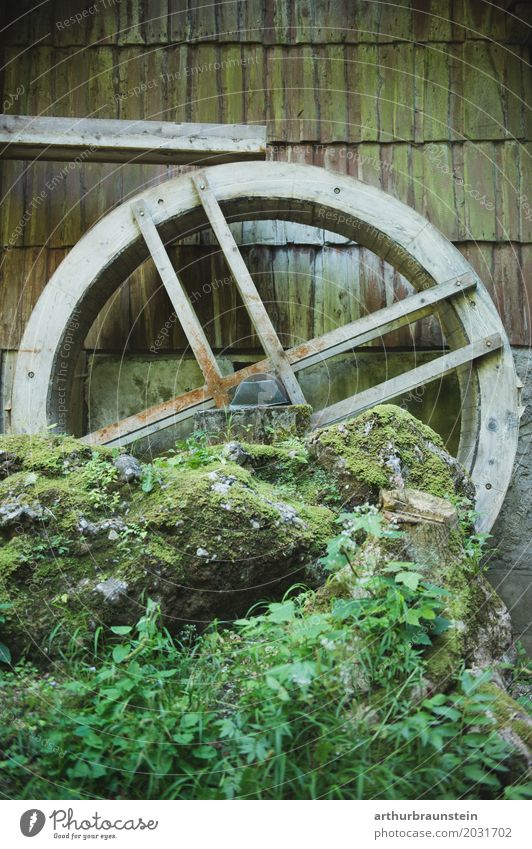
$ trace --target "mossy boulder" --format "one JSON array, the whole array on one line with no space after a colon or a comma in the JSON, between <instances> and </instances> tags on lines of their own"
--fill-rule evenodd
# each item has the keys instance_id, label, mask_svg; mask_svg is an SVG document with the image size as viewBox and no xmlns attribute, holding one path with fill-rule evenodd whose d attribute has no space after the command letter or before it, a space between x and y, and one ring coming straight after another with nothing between
<instances>
[{"instance_id":1,"label":"mossy boulder","mask_svg":"<svg viewBox=\"0 0 532 849\"><path fill-rule=\"evenodd\" d=\"M349 504L376 503L381 489L409 487L424 491L439 497L457 495L473 499L475 493L474 486L465 469L447 452L441 439L432 429L398 406L385 404L375 407L352 420L318 430L308 437L307 444L311 460L337 481L344 501Z\"/></svg>"},{"instance_id":2,"label":"mossy boulder","mask_svg":"<svg viewBox=\"0 0 532 849\"><path fill-rule=\"evenodd\" d=\"M68 437L2 437L0 448L11 463L0 485L0 600L12 603L1 636L14 652L49 653L72 639L89 640L100 625L130 624L137 620L148 596L160 602L166 625L175 632L190 622L201 627L215 618L226 620L242 615L257 600L275 598L295 582L312 579L312 567L333 532L334 515L326 508L290 500L274 486L255 477L253 472L224 459L198 468L170 464L157 469L156 478L146 486L136 475L124 475L124 460L115 452L100 447L96 450Z\"/></svg>"}]
</instances>

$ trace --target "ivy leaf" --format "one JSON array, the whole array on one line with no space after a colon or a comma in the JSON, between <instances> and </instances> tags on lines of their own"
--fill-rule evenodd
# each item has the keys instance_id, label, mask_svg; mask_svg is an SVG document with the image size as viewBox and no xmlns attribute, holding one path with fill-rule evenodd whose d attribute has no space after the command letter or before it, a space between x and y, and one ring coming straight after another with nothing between
<instances>
[{"instance_id":1,"label":"ivy leaf","mask_svg":"<svg viewBox=\"0 0 532 849\"><path fill-rule=\"evenodd\" d=\"M407 561L390 561L383 570L384 573L390 573L403 572L407 569L411 572L411 567L415 565L413 562Z\"/></svg>"},{"instance_id":2,"label":"ivy leaf","mask_svg":"<svg viewBox=\"0 0 532 849\"><path fill-rule=\"evenodd\" d=\"M293 601L286 601L279 603L273 603L268 606L270 620L275 623L278 624L291 621L294 617L295 611L295 605Z\"/></svg>"},{"instance_id":3,"label":"ivy leaf","mask_svg":"<svg viewBox=\"0 0 532 849\"><path fill-rule=\"evenodd\" d=\"M432 642L429 636L422 628L418 630L414 631L412 638L412 643L420 645L432 645Z\"/></svg>"},{"instance_id":4,"label":"ivy leaf","mask_svg":"<svg viewBox=\"0 0 532 849\"><path fill-rule=\"evenodd\" d=\"M413 591L417 589L421 579L421 574L414 572L405 571L403 572L399 572L395 577L395 581L404 585Z\"/></svg>"},{"instance_id":5,"label":"ivy leaf","mask_svg":"<svg viewBox=\"0 0 532 849\"><path fill-rule=\"evenodd\" d=\"M192 742L194 738L194 733L186 731L185 732L177 733L172 736L172 740L181 745L186 745Z\"/></svg>"},{"instance_id":6,"label":"ivy leaf","mask_svg":"<svg viewBox=\"0 0 532 849\"><path fill-rule=\"evenodd\" d=\"M193 751L194 756L201 759L207 760L216 757L216 751L214 747L206 745L202 745L195 749Z\"/></svg>"},{"instance_id":7,"label":"ivy leaf","mask_svg":"<svg viewBox=\"0 0 532 849\"><path fill-rule=\"evenodd\" d=\"M413 608L406 610L405 621L408 625L419 626L419 622L420 616L419 610Z\"/></svg>"},{"instance_id":8,"label":"ivy leaf","mask_svg":"<svg viewBox=\"0 0 532 849\"><path fill-rule=\"evenodd\" d=\"M353 600L339 599L334 602L332 612L332 616L334 620L344 621L349 618L358 615L360 611L360 601L356 599Z\"/></svg>"},{"instance_id":9,"label":"ivy leaf","mask_svg":"<svg viewBox=\"0 0 532 849\"><path fill-rule=\"evenodd\" d=\"M115 663L121 663L127 656L130 652L130 645L118 645L113 648L112 656Z\"/></svg>"},{"instance_id":10,"label":"ivy leaf","mask_svg":"<svg viewBox=\"0 0 532 849\"><path fill-rule=\"evenodd\" d=\"M7 646L4 643L0 642L0 662L8 664L11 664L11 653Z\"/></svg>"},{"instance_id":11,"label":"ivy leaf","mask_svg":"<svg viewBox=\"0 0 532 849\"><path fill-rule=\"evenodd\" d=\"M191 728L199 724L201 719L200 714L196 713L187 713L182 716L180 722L180 726L183 728Z\"/></svg>"}]
</instances>

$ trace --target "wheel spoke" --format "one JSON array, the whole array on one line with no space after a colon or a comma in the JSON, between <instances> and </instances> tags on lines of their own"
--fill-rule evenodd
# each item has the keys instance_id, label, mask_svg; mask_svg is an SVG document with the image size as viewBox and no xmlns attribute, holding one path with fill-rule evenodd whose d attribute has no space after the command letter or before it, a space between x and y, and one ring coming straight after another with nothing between
<instances>
[{"instance_id":1,"label":"wheel spoke","mask_svg":"<svg viewBox=\"0 0 532 849\"><path fill-rule=\"evenodd\" d=\"M204 172L199 172L191 175L202 205L234 278L245 307L256 330L264 350L284 384L292 403L297 404L305 404L305 399L296 377L254 283L216 198L211 189Z\"/></svg>"},{"instance_id":2,"label":"wheel spoke","mask_svg":"<svg viewBox=\"0 0 532 849\"><path fill-rule=\"evenodd\" d=\"M475 288L476 282L466 275L450 280L443 284L430 288L329 332L313 340L302 344L286 353L296 372L342 352L369 342L382 335L426 316L430 314L439 302Z\"/></svg>"},{"instance_id":3,"label":"wheel spoke","mask_svg":"<svg viewBox=\"0 0 532 849\"><path fill-rule=\"evenodd\" d=\"M81 440L89 444L103 444L113 446L123 446L129 444L158 432L190 417L197 411L215 407L215 403L206 386L200 387L175 398L152 407L99 429L82 437Z\"/></svg>"},{"instance_id":4,"label":"wheel spoke","mask_svg":"<svg viewBox=\"0 0 532 849\"><path fill-rule=\"evenodd\" d=\"M218 407L228 404L227 392L222 385L222 375L211 348L182 283L175 270L153 221L149 208L144 201L140 200L133 205L133 214L145 241L155 265L171 301L173 308L205 378L206 384Z\"/></svg>"},{"instance_id":5,"label":"wheel spoke","mask_svg":"<svg viewBox=\"0 0 532 849\"><path fill-rule=\"evenodd\" d=\"M319 427L340 421L350 416L355 415L375 405L384 403L404 393L431 382L476 359L499 349L503 344L500 334L494 334L457 349L420 366L321 410L312 416L312 427Z\"/></svg>"},{"instance_id":6,"label":"wheel spoke","mask_svg":"<svg viewBox=\"0 0 532 849\"><path fill-rule=\"evenodd\" d=\"M323 361L339 353L366 343L382 334L429 314L437 303L475 287L475 282L466 276L457 278L414 295L392 305L288 350L286 356L294 371L299 371ZM215 406L213 395L207 386L194 390L100 429L84 437L85 441L97 444L127 444L166 428L193 415L197 410ZM221 378L221 387L226 394L243 380L268 369L268 360L262 360Z\"/></svg>"}]
</instances>

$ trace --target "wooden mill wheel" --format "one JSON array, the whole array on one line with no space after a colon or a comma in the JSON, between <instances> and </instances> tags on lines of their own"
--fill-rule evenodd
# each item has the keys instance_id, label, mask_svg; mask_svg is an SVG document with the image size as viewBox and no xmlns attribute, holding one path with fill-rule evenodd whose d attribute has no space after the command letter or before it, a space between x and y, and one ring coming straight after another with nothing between
<instances>
[{"instance_id":1,"label":"wooden mill wheel","mask_svg":"<svg viewBox=\"0 0 532 849\"><path fill-rule=\"evenodd\" d=\"M204 375L206 385L85 436L88 442L123 446L193 415L196 410L227 404L228 391L245 377L264 370L275 370L282 379L293 403L305 401L297 379L298 371L435 312L444 330L449 351L427 363L314 413L313 426L337 422L456 370L461 394L461 430L458 456L471 473L477 488L477 505L482 529L490 529L498 513L509 483L517 445L519 410L518 382L507 338L496 310L482 282L460 253L426 220L399 201L368 185L312 166L267 162L224 164L179 177L147 191L112 211L80 240L50 279L28 322L17 361L12 403L12 424L15 432L38 432L54 422L61 431L69 431L69 409L75 365L84 340L100 309L120 284L151 255ZM226 221L257 219L285 219L334 231L374 251L407 278L418 291L415 295L288 350L284 351ZM205 228L210 223L268 358L224 378L164 246L181 235Z\"/></svg>"}]
</instances>

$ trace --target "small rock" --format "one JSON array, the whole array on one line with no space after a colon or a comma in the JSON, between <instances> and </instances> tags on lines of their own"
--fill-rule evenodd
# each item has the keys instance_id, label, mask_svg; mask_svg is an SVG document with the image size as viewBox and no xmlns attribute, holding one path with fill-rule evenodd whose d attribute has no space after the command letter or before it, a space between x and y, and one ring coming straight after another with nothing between
<instances>
[{"instance_id":1,"label":"small rock","mask_svg":"<svg viewBox=\"0 0 532 849\"><path fill-rule=\"evenodd\" d=\"M109 539L116 539L120 533L126 529L127 525L121 518L113 518L94 523L90 522L83 515L78 522L78 530L83 536L90 537L95 537L107 535ZM116 536L110 536L111 532L115 532Z\"/></svg>"},{"instance_id":2,"label":"small rock","mask_svg":"<svg viewBox=\"0 0 532 849\"><path fill-rule=\"evenodd\" d=\"M216 482L212 484L211 490L220 494L227 494L231 486L233 486L236 482L236 478L233 476L224 476L219 480L217 475ZM216 473L211 473L212 475L216 475Z\"/></svg>"},{"instance_id":3,"label":"small rock","mask_svg":"<svg viewBox=\"0 0 532 849\"><path fill-rule=\"evenodd\" d=\"M244 450L240 443L236 441L231 441L224 447L223 456L228 461L233 462L241 466L252 465L252 458L250 454Z\"/></svg>"},{"instance_id":4,"label":"small rock","mask_svg":"<svg viewBox=\"0 0 532 849\"><path fill-rule=\"evenodd\" d=\"M203 548L199 547L196 552L196 555L199 557L207 558L209 557L209 553Z\"/></svg>"},{"instance_id":5,"label":"small rock","mask_svg":"<svg viewBox=\"0 0 532 849\"><path fill-rule=\"evenodd\" d=\"M142 474L142 468L139 462L131 455L127 454L123 454L114 459L113 464L119 473L118 478L121 482L130 483L141 480Z\"/></svg>"},{"instance_id":6,"label":"small rock","mask_svg":"<svg viewBox=\"0 0 532 849\"><path fill-rule=\"evenodd\" d=\"M105 601L109 604L114 605L118 605L122 599L127 594L128 588L128 584L118 579L110 578L100 583L94 588L94 592L103 595Z\"/></svg>"},{"instance_id":7,"label":"small rock","mask_svg":"<svg viewBox=\"0 0 532 849\"><path fill-rule=\"evenodd\" d=\"M4 450L0 450L0 479L3 479L16 472L20 471L22 464L19 457L15 454Z\"/></svg>"},{"instance_id":8,"label":"small rock","mask_svg":"<svg viewBox=\"0 0 532 849\"><path fill-rule=\"evenodd\" d=\"M40 505L31 506L31 505L13 502L4 504L0 508L0 528L9 528L21 524L26 525L43 519L43 511Z\"/></svg>"}]
</instances>

